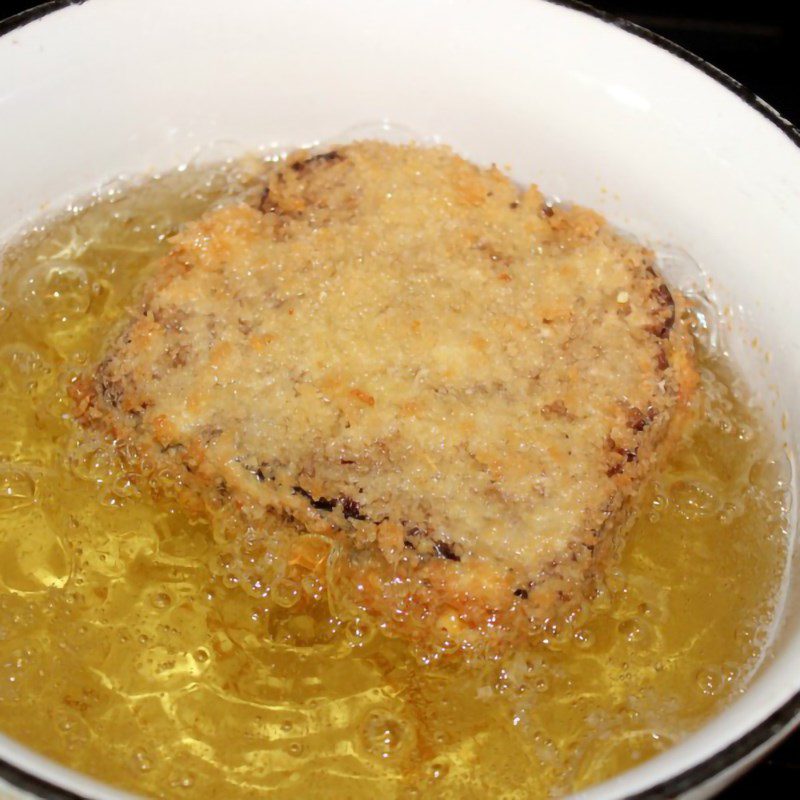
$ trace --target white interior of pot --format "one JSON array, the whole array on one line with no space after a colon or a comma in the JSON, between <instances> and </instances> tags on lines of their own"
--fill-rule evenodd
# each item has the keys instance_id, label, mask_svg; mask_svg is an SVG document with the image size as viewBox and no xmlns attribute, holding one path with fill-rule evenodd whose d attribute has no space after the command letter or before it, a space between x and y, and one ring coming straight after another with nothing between
<instances>
[{"instance_id":1,"label":"white interior of pot","mask_svg":"<svg viewBox=\"0 0 800 800\"><path fill-rule=\"evenodd\" d=\"M307 0L93 0L62 10L0 38L0 150L4 159L0 188L0 241L30 221L122 174L135 175L197 159L208 160L262 146L283 147L398 131L379 124L388 120L424 138L440 139L476 161L510 166L517 180L538 182L547 193L599 208L617 224L658 245L666 242L691 254L709 277L718 304L735 309L731 342L775 420L788 409L788 428L781 433L793 453L800 420L787 405L800 390L800 319L794 310L800 287L800 150L771 123L722 86L673 55L584 14L536 0L403 0L341 0L335 3ZM800 689L800 580L794 580L768 661L743 697L700 731L665 754L584 795L603 799L641 790L702 761L756 725ZM0 756L94 797L101 790L1 739ZM755 333L763 351L737 345ZM791 570L800 579L800 560L795 556Z\"/></svg>"}]
</instances>

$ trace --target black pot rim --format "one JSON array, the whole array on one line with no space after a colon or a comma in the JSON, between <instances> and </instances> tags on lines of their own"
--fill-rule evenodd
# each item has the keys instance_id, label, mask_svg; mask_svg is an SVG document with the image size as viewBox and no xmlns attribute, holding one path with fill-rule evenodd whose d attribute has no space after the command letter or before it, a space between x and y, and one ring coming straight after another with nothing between
<instances>
[{"instance_id":1,"label":"black pot rim","mask_svg":"<svg viewBox=\"0 0 800 800\"><path fill-rule=\"evenodd\" d=\"M800 690L766 719L750 731L707 759L677 775L638 793L626 795L622 800L667 800L706 783L735 765L749 755L800 723ZM800 149L800 130L745 86L702 58L669 40L637 24L597 9L579 0L545 0L547 2L581 12L638 37L682 59L719 83L781 130ZM0 759L0 778L20 789L44 800L87 800L83 796L57 786ZM51 0L0 21L0 37L7 34L49 14L69 6L83 4L87 0Z\"/></svg>"}]
</instances>

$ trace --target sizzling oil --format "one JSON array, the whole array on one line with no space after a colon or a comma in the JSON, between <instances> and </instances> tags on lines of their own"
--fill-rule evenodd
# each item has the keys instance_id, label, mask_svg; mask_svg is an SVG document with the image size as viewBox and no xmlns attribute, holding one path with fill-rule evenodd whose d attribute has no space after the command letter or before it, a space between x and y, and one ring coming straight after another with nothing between
<instances>
[{"instance_id":1,"label":"sizzling oil","mask_svg":"<svg viewBox=\"0 0 800 800\"><path fill-rule=\"evenodd\" d=\"M0 730L52 758L137 793L168 798L331 797L541 797L559 795L601 780L658 753L695 728L743 688L762 652L785 566L787 483L785 460L722 358L708 349L701 354L705 400L700 418L649 490L606 593L584 620L555 633L546 643L482 665L428 663L362 622L344 622L332 616L313 570L296 566L288 577L245 585L208 522L188 519L165 501L154 503L136 475L125 475L108 451L85 437L73 423L65 390L70 378L98 357L105 337L176 227L224 198L253 190L259 167L183 171L132 188L113 191L36 232L3 256L0 310Z\"/></svg>"}]
</instances>

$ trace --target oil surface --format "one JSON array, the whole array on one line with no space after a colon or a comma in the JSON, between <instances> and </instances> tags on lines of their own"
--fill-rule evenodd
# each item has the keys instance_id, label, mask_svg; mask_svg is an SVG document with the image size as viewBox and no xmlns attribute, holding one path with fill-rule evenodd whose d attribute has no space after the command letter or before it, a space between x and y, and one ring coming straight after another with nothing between
<instances>
[{"instance_id":1,"label":"oil surface","mask_svg":"<svg viewBox=\"0 0 800 800\"><path fill-rule=\"evenodd\" d=\"M3 255L0 307L0 730L52 758L134 792L163 798L348 797L539 798L562 795L615 774L671 746L742 690L762 651L786 563L787 464L722 357L707 349L701 354L705 398L699 419L648 492L607 590L587 617L534 648L481 664L429 663L363 622L343 622L332 615L315 571L313 538L287 575L246 581L220 532L207 520L187 518L165 500L155 503L136 475L125 475L109 451L86 437L73 422L66 390L69 380L99 356L105 338L178 225L228 197L257 189L258 163L205 171L183 170L133 188L111 191L33 234Z\"/></svg>"}]
</instances>

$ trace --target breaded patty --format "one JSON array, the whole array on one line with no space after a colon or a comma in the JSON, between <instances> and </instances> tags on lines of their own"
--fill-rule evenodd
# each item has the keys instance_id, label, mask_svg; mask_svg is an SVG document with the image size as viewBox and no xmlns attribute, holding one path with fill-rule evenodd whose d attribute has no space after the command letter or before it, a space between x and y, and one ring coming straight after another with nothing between
<instances>
[{"instance_id":1,"label":"breaded patty","mask_svg":"<svg viewBox=\"0 0 800 800\"><path fill-rule=\"evenodd\" d=\"M97 369L74 387L81 421L112 434L120 449L146 460L154 474L177 467L187 503L231 504L251 527L265 526L276 513L301 529L330 536L341 545L359 603L398 628L479 630L553 618L590 595L613 549L614 538L695 384L689 340L671 292L656 272L652 252L620 235L589 209L550 207L535 187L521 192L499 169L480 169L447 150L362 141L317 155L297 153L271 175L258 208L240 203L211 212L182 230L145 289L139 305Z\"/></svg>"}]
</instances>

